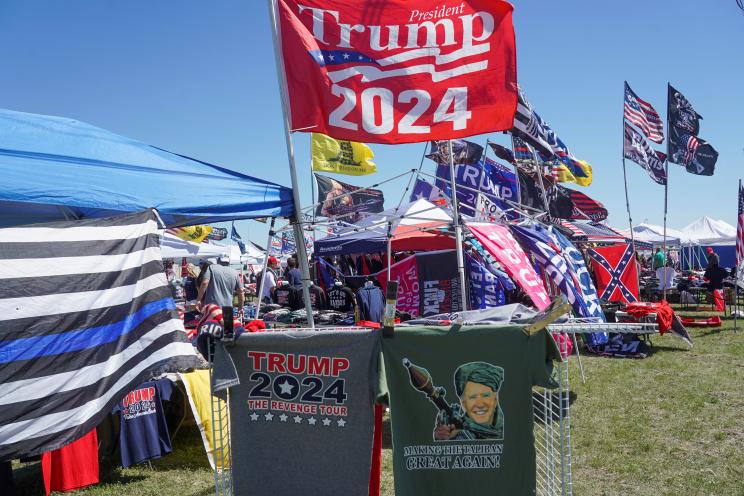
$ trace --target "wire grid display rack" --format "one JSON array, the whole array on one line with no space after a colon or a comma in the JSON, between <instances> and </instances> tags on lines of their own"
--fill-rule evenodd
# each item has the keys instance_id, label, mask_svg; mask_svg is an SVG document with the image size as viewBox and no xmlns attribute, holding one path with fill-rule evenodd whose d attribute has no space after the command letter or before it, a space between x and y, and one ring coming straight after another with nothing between
<instances>
[{"instance_id":1,"label":"wire grid display rack","mask_svg":"<svg viewBox=\"0 0 744 496\"><path fill-rule=\"evenodd\" d=\"M534 431L536 463L536 495L541 496L572 496L572 470L570 431L569 383L567 351L568 343L565 339L558 342L563 360L555 363L554 378L558 384L558 388L550 389L539 387L533 388Z\"/></svg>"},{"instance_id":2,"label":"wire grid display rack","mask_svg":"<svg viewBox=\"0 0 744 496\"><path fill-rule=\"evenodd\" d=\"M536 496L573 496L572 473L571 430L569 396L570 383L569 379L568 340L558 340L562 361L555 362L554 375L558 387L554 389L537 387L533 388L534 432L536 460ZM212 427L212 434L214 442L214 469L215 491L216 496L233 496L234 492L231 465L232 455L231 450L229 404L230 398L228 389L226 404L216 396L211 395ZM603 331L616 332L621 329L636 333L649 332L651 325L618 325L576 321L568 324L554 324L549 327L551 332L566 332L570 335L579 332L598 332ZM213 349L210 349L210 384L211 382ZM353 327L334 327L333 330L343 330L358 329ZM294 328L293 330L311 330L304 328Z\"/></svg>"},{"instance_id":3,"label":"wire grid display rack","mask_svg":"<svg viewBox=\"0 0 744 496\"><path fill-rule=\"evenodd\" d=\"M213 373L214 341L209 346L210 405L212 417L211 427L213 444L213 452L215 495L220 496L230 496L234 495L233 486L232 469L231 465L232 461L230 429L230 388L224 391L224 401L216 395L213 389L214 384Z\"/></svg>"}]
</instances>

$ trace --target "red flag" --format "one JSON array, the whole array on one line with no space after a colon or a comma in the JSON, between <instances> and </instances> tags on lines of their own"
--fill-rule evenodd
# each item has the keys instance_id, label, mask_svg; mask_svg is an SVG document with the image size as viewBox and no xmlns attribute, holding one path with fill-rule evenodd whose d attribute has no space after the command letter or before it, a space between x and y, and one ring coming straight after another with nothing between
<instances>
[{"instance_id":1,"label":"red flag","mask_svg":"<svg viewBox=\"0 0 744 496\"><path fill-rule=\"evenodd\" d=\"M639 294L637 268L634 258L634 252L630 244L621 244L602 248L589 249L588 253L592 261L596 279L599 298L608 301L617 301L628 303L638 301Z\"/></svg>"},{"instance_id":2,"label":"red flag","mask_svg":"<svg viewBox=\"0 0 744 496\"><path fill-rule=\"evenodd\" d=\"M278 0L281 45L290 101L292 130L320 132L338 139L378 143L403 143L457 138L511 129L517 104L515 39L511 4L501 0L467 0L450 6L434 0L357 0Z\"/></svg>"}]
</instances>

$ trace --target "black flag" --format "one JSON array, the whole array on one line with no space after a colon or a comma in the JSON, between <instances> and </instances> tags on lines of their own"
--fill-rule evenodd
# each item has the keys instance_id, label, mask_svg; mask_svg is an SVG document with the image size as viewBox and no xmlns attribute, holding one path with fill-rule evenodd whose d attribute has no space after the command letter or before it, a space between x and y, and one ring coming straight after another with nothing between
<instances>
[{"instance_id":1,"label":"black flag","mask_svg":"<svg viewBox=\"0 0 744 496\"><path fill-rule=\"evenodd\" d=\"M699 127L699 121L703 118L694 109L684 95L669 85L668 90L669 137L668 142L668 161L684 166L688 172L699 175L713 175L718 156L718 152L706 141L698 137Z\"/></svg>"},{"instance_id":2,"label":"black flag","mask_svg":"<svg viewBox=\"0 0 744 496\"><path fill-rule=\"evenodd\" d=\"M483 147L475 143L461 139L451 139L453 151L453 162L456 164L474 164L480 161L483 151ZM449 164L449 140L431 141L431 152L425 156L439 164Z\"/></svg>"}]
</instances>

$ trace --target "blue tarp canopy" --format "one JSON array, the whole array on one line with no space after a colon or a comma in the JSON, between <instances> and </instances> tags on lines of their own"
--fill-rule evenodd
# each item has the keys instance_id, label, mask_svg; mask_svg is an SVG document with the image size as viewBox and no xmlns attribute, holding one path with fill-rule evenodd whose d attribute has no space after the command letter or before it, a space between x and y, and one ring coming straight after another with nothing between
<instances>
[{"instance_id":1,"label":"blue tarp canopy","mask_svg":"<svg viewBox=\"0 0 744 496\"><path fill-rule=\"evenodd\" d=\"M24 113L0 109L0 227L74 218L103 217L155 207L169 227L273 216L286 218L294 213L292 193L289 188L163 150L72 119Z\"/></svg>"}]
</instances>

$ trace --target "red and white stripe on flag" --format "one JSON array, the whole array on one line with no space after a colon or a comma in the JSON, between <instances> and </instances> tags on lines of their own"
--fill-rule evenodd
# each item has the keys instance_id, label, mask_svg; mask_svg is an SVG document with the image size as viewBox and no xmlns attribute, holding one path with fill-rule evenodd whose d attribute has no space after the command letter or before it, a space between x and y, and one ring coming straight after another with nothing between
<instances>
[{"instance_id":1,"label":"red and white stripe on flag","mask_svg":"<svg viewBox=\"0 0 744 496\"><path fill-rule=\"evenodd\" d=\"M448 4L433 0L356 0L277 0L282 53L290 104L292 131L320 132L335 138L360 142L394 144L458 138L511 129L517 104L516 53L511 3L501 0L468 0Z\"/></svg>"}]
</instances>

